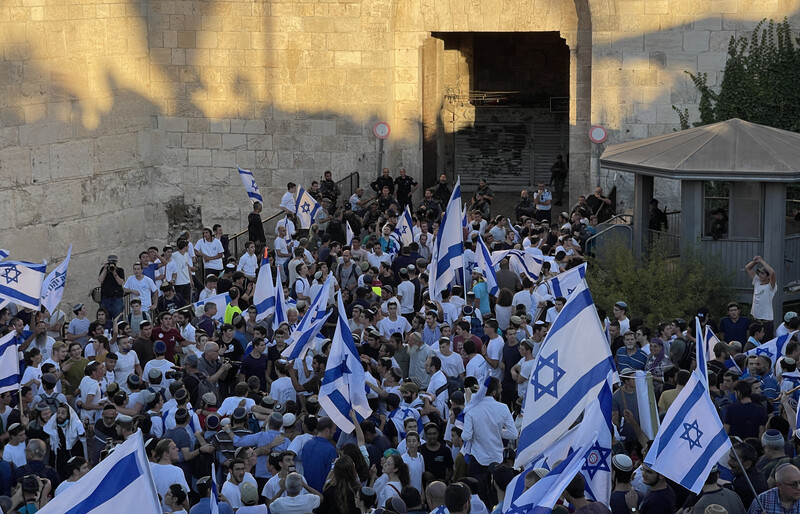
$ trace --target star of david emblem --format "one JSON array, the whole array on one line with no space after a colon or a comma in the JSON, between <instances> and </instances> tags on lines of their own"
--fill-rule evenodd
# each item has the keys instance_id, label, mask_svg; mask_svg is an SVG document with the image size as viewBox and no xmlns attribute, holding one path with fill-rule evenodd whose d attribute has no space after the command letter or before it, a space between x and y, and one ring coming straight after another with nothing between
<instances>
[{"instance_id":1,"label":"star of david emblem","mask_svg":"<svg viewBox=\"0 0 800 514\"><path fill-rule=\"evenodd\" d=\"M571 288L567 288L568 296L572 294L572 292L577 288L575 287Z\"/></svg>"},{"instance_id":2,"label":"star of david emblem","mask_svg":"<svg viewBox=\"0 0 800 514\"><path fill-rule=\"evenodd\" d=\"M301 205L301 209L303 213L309 213L310 211L310 204L307 202L306 202Z\"/></svg>"},{"instance_id":3,"label":"star of david emblem","mask_svg":"<svg viewBox=\"0 0 800 514\"><path fill-rule=\"evenodd\" d=\"M52 291L63 287L66 279L66 272L61 273L56 270L54 278L48 287L48 291Z\"/></svg>"},{"instance_id":4,"label":"star of david emblem","mask_svg":"<svg viewBox=\"0 0 800 514\"><path fill-rule=\"evenodd\" d=\"M611 450L603 447L596 441L592 447L591 447L587 456L586 461L582 469L586 470L590 479L593 479L596 473L602 471L610 471L608 464L608 457L610 456Z\"/></svg>"},{"instance_id":5,"label":"star of david emblem","mask_svg":"<svg viewBox=\"0 0 800 514\"><path fill-rule=\"evenodd\" d=\"M18 278L22 273L15 264L10 266L6 267L2 276L6 280L6 284L15 283L19 283Z\"/></svg>"},{"instance_id":6,"label":"star of david emblem","mask_svg":"<svg viewBox=\"0 0 800 514\"><path fill-rule=\"evenodd\" d=\"M541 356L537 361L536 367L533 373L531 382L534 387L535 400L539 400L544 394L548 394L558 399L557 386L558 382L566 373L563 369L558 366L558 352L556 351L548 357ZM550 370L549 377L551 381L544 383L547 377L546 368Z\"/></svg>"},{"instance_id":7,"label":"star of david emblem","mask_svg":"<svg viewBox=\"0 0 800 514\"><path fill-rule=\"evenodd\" d=\"M468 271L470 271L470 272L476 268L478 264L476 263L478 262L470 262L467 267Z\"/></svg>"},{"instance_id":8,"label":"star of david emblem","mask_svg":"<svg viewBox=\"0 0 800 514\"><path fill-rule=\"evenodd\" d=\"M255 180L252 180L251 182L251 186L253 190L257 191L258 189L257 185L256 184Z\"/></svg>"},{"instance_id":9,"label":"star of david emblem","mask_svg":"<svg viewBox=\"0 0 800 514\"><path fill-rule=\"evenodd\" d=\"M757 348L756 349L756 355L765 355L771 359L773 358L773 356L772 352L770 352L769 348L759 347Z\"/></svg>"},{"instance_id":10,"label":"star of david emblem","mask_svg":"<svg viewBox=\"0 0 800 514\"><path fill-rule=\"evenodd\" d=\"M695 448L695 447L702 448L700 441L700 437L704 434L699 428L697 419L692 423L683 423L684 431L683 435L681 433L680 439L686 440L689 444L691 450ZM693 439L691 433L693 431L695 432L695 436Z\"/></svg>"},{"instance_id":11,"label":"star of david emblem","mask_svg":"<svg viewBox=\"0 0 800 514\"><path fill-rule=\"evenodd\" d=\"M407 231L407 226L402 226L401 229L401 234L405 234Z\"/></svg>"}]
</instances>

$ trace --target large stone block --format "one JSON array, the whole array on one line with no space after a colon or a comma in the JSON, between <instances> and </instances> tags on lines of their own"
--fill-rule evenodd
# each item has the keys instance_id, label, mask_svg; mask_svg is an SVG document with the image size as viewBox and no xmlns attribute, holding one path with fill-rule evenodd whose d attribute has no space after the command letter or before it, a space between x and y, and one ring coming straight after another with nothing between
<instances>
[{"instance_id":1,"label":"large stone block","mask_svg":"<svg viewBox=\"0 0 800 514\"><path fill-rule=\"evenodd\" d=\"M52 180L56 180L90 176L94 173L95 162L94 145L91 140L70 141L70 142L51 145L50 149L49 161L50 173Z\"/></svg>"},{"instance_id":2,"label":"large stone block","mask_svg":"<svg viewBox=\"0 0 800 514\"><path fill-rule=\"evenodd\" d=\"M139 145L138 134L129 134L101 137L97 139L96 146L100 164L100 171L107 171L132 168L139 165L138 154L138 149Z\"/></svg>"},{"instance_id":3,"label":"large stone block","mask_svg":"<svg viewBox=\"0 0 800 514\"><path fill-rule=\"evenodd\" d=\"M192 149L188 151L188 166L210 166L212 161L212 151L208 149Z\"/></svg>"},{"instance_id":4,"label":"large stone block","mask_svg":"<svg viewBox=\"0 0 800 514\"><path fill-rule=\"evenodd\" d=\"M43 221L47 223L80 216L82 209L81 205L82 199L82 187L80 181L76 180L71 181L46 184L44 187L44 193L42 205L42 211Z\"/></svg>"},{"instance_id":5,"label":"large stone block","mask_svg":"<svg viewBox=\"0 0 800 514\"><path fill-rule=\"evenodd\" d=\"M710 32L706 30L696 30L692 31L688 31L683 33L683 51L687 53L696 53L707 52L709 48Z\"/></svg>"},{"instance_id":6,"label":"large stone block","mask_svg":"<svg viewBox=\"0 0 800 514\"><path fill-rule=\"evenodd\" d=\"M0 176L11 179L11 184L24 185L32 183L31 170L30 148L22 147L12 147L0 151Z\"/></svg>"},{"instance_id":7,"label":"large stone block","mask_svg":"<svg viewBox=\"0 0 800 514\"><path fill-rule=\"evenodd\" d=\"M54 143L68 140L72 135L71 124L60 122L40 122L32 125L26 125L19 127L19 144L26 146L30 146Z\"/></svg>"}]
</instances>

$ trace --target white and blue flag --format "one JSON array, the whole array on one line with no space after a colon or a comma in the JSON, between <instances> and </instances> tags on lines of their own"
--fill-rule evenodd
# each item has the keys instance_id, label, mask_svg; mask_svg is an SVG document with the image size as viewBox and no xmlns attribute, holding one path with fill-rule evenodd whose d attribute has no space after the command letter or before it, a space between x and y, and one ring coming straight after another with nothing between
<instances>
[{"instance_id":1,"label":"white and blue flag","mask_svg":"<svg viewBox=\"0 0 800 514\"><path fill-rule=\"evenodd\" d=\"M516 467L524 466L559 438L577 419L592 399L596 398L611 372L616 383L616 366L586 282L584 280L570 297L549 331L536 357L525 397L523 410L524 414L517 450Z\"/></svg>"},{"instance_id":2,"label":"white and blue flag","mask_svg":"<svg viewBox=\"0 0 800 514\"><path fill-rule=\"evenodd\" d=\"M287 321L287 311L288 309L284 295L283 285L279 279L276 283L276 291L275 314L273 318L272 326L273 330L277 330L280 324Z\"/></svg>"},{"instance_id":3,"label":"white and blue flag","mask_svg":"<svg viewBox=\"0 0 800 514\"><path fill-rule=\"evenodd\" d=\"M50 313L54 313L62 299L64 293L67 275L67 271L71 255L72 245L70 245L67 256L63 262L47 276L42 285L41 296L41 305L45 307Z\"/></svg>"},{"instance_id":4,"label":"white and blue flag","mask_svg":"<svg viewBox=\"0 0 800 514\"><path fill-rule=\"evenodd\" d=\"M145 452L141 431L137 431L115 449L110 455L100 462L72 486L55 497L37 512L44 514L101 514L111 512L118 514L137 514L145 512L152 513L162 512L147 456Z\"/></svg>"},{"instance_id":5,"label":"white and blue flag","mask_svg":"<svg viewBox=\"0 0 800 514\"><path fill-rule=\"evenodd\" d=\"M257 323L270 316L275 314L277 295L275 291L276 287L273 281L271 269L265 249L265 255L262 259L255 287L253 293L253 304L257 312L255 320Z\"/></svg>"},{"instance_id":6,"label":"white and blue flag","mask_svg":"<svg viewBox=\"0 0 800 514\"><path fill-rule=\"evenodd\" d=\"M341 293L338 296L338 315L336 331L332 342L325 372L320 385L319 402L325 412L344 433L351 433L355 428L350 416L351 409L355 411L356 418L359 422L371 415L372 411L368 403L365 388L364 371L349 327Z\"/></svg>"},{"instance_id":7,"label":"white and blue flag","mask_svg":"<svg viewBox=\"0 0 800 514\"><path fill-rule=\"evenodd\" d=\"M511 501L509 508L503 514L546 514L550 513L566 488L584 465L596 442L597 434L595 433L577 449L569 454L562 462L530 488Z\"/></svg>"},{"instance_id":8,"label":"white and blue flag","mask_svg":"<svg viewBox=\"0 0 800 514\"><path fill-rule=\"evenodd\" d=\"M290 338L292 343L286 347L280 355L290 361L299 358L304 358L308 350L314 348L315 339L323 327L331 312L327 312L322 318L312 322L302 329L299 327L293 331Z\"/></svg>"},{"instance_id":9,"label":"white and blue flag","mask_svg":"<svg viewBox=\"0 0 800 514\"><path fill-rule=\"evenodd\" d=\"M309 229L314 222L318 211L322 208L319 203L301 186L299 187L296 199L296 214L300 229Z\"/></svg>"},{"instance_id":10,"label":"white and blue flag","mask_svg":"<svg viewBox=\"0 0 800 514\"><path fill-rule=\"evenodd\" d=\"M706 369L698 367L691 375L689 380L668 410L644 462L655 471L669 478L695 493L699 493L711 469L723 455L729 451L731 444L702 377L706 376Z\"/></svg>"},{"instance_id":11,"label":"white and blue flag","mask_svg":"<svg viewBox=\"0 0 800 514\"><path fill-rule=\"evenodd\" d=\"M559 274L547 280L549 282L550 288L554 297L560 297L568 298L572 292L579 286L584 279L586 274L587 264L582 262L582 264Z\"/></svg>"},{"instance_id":12,"label":"white and blue flag","mask_svg":"<svg viewBox=\"0 0 800 514\"><path fill-rule=\"evenodd\" d=\"M251 171L245 170L239 167L237 167L240 177L242 180L249 198L253 203L257 201L263 204L263 199L253 175Z\"/></svg>"},{"instance_id":13,"label":"white and blue flag","mask_svg":"<svg viewBox=\"0 0 800 514\"><path fill-rule=\"evenodd\" d=\"M394 230L398 241L400 242L401 246L407 246L414 241L413 231L414 223L408 206L407 206L400 216L397 224Z\"/></svg>"},{"instance_id":14,"label":"white and blue flag","mask_svg":"<svg viewBox=\"0 0 800 514\"><path fill-rule=\"evenodd\" d=\"M281 354L285 358L290 360L295 358L304 356L308 348L310 348L325 321L330 313L327 310L328 301L333 287L333 274L329 273L322 287L315 296L306 312L296 328L292 333L287 341L287 346Z\"/></svg>"},{"instance_id":15,"label":"white and blue flag","mask_svg":"<svg viewBox=\"0 0 800 514\"><path fill-rule=\"evenodd\" d=\"M212 318L218 321L222 321L224 319L224 315L227 304L231 301L230 295L227 292L209 297L204 300L193 303L192 307L198 317L202 316L204 311L204 305L207 303L214 303L217 307L217 312Z\"/></svg>"},{"instance_id":16,"label":"white and blue flag","mask_svg":"<svg viewBox=\"0 0 800 514\"><path fill-rule=\"evenodd\" d=\"M42 284L44 280L46 271L46 264L37 264L19 261L0 261L0 299L5 299L22 307L39 310L41 303Z\"/></svg>"},{"instance_id":17,"label":"white and blue flag","mask_svg":"<svg viewBox=\"0 0 800 514\"><path fill-rule=\"evenodd\" d=\"M352 245L352 242L355 238L356 237L352 228L349 222L345 222L346 228L346 235L347 245Z\"/></svg>"},{"instance_id":18,"label":"white and blue flag","mask_svg":"<svg viewBox=\"0 0 800 514\"><path fill-rule=\"evenodd\" d=\"M10 253L9 251L4 249L0 249L0 260L2 260L8 257Z\"/></svg>"},{"instance_id":19,"label":"white and blue flag","mask_svg":"<svg viewBox=\"0 0 800 514\"><path fill-rule=\"evenodd\" d=\"M16 342L16 332L13 330L0 339L0 394L10 391L17 391L20 386L20 363L18 346Z\"/></svg>"},{"instance_id":20,"label":"white and blue flag","mask_svg":"<svg viewBox=\"0 0 800 514\"><path fill-rule=\"evenodd\" d=\"M542 263L541 259L525 251L512 249L513 250L504 250L492 252L491 257L491 262L495 265L499 264L503 259L508 258L510 269L514 270L520 276L524 275L533 281L537 281L541 272Z\"/></svg>"},{"instance_id":21,"label":"white and blue flag","mask_svg":"<svg viewBox=\"0 0 800 514\"><path fill-rule=\"evenodd\" d=\"M775 338L769 341L764 343L757 347L744 353L747 357L754 355L759 356L763 355L771 360L773 366L775 365L779 357L785 356L787 344L798 331L795 331Z\"/></svg>"},{"instance_id":22,"label":"white and blue flag","mask_svg":"<svg viewBox=\"0 0 800 514\"><path fill-rule=\"evenodd\" d=\"M219 514L219 489L217 483L217 478L215 466L215 463L212 462L211 475L211 490L209 510L210 510L210 514Z\"/></svg>"},{"instance_id":23,"label":"white and blue flag","mask_svg":"<svg viewBox=\"0 0 800 514\"><path fill-rule=\"evenodd\" d=\"M476 269L480 270L485 278L488 291L488 295L497 296L499 289L496 273L495 265L493 264L492 257L481 236L477 235L477 244L475 249L475 253L477 261Z\"/></svg>"},{"instance_id":24,"label":"white and blue flag","mask_svg":"<svg viewBox=\"0 0 800 514\"><path fill-rule=\"evenodd\" d=\"M517 243L521 241L521 236L520 234L512 223L510 219L511 218L506 218L508 227L509 230L513 232L514 236L515 236L513 242Z\"/></svg>"},{"instance_id":25,"label":"white and blue flag","mask_svg":"<svg viewBox=\"0 0 800 514\"><path fill-rule=\"evenodd\" d=\"M463 258L463 240L460 178L459 176L454 187L437 234L431 264L429 268L429 286L432 291L432 298L441 299L441 290L448 289L456 278L456 271L464 267Z\"/></svg>"}]
</instances>

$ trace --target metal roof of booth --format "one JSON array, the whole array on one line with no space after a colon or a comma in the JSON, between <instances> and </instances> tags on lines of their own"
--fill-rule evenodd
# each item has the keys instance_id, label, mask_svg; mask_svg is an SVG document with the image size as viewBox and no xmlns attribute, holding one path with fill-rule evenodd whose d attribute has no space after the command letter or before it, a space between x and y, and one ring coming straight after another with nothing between
<instances>
[{"instance_id":1,"label":"metal roof of booth","mask_svg":"<svg viewBox=\"0 0 800 514\"><path fill-rule=\"evenodd\" d=\"M611 146L604 151L599 163L602 167L639 174L682 180L718 180L741 181L788 182L800 180L800 134L756 124L735 118L723 122Z\"/></svg>"}]
</instances>

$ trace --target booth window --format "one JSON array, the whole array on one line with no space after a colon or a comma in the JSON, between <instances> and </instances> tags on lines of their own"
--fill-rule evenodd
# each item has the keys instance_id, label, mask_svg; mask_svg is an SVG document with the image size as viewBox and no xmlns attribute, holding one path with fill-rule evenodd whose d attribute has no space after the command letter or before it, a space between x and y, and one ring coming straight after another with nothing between
<instances>
[{"instance_id":1,"label":"booth window","mask_svg":"<svg viewBox=\"0 0 800 514\"><path fill-rule=\"evenodd\" d=\"M757 239L761 237L762 214L762 186L757 182L705 181L704 189L705 236L715 239L737 238L742 239Z\"/></svg>"},{"instance_id":2,"label":"booth window","mask_svg":"<svg viewBox=\"0 0 800 514\"><path fill-rule=\"evenodd\" d=\"M787 186L786 203L786 235L793 235L800 234L800 184L792 183Z\"/></svg>"}]
</instances>

